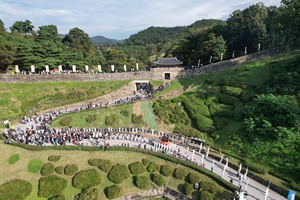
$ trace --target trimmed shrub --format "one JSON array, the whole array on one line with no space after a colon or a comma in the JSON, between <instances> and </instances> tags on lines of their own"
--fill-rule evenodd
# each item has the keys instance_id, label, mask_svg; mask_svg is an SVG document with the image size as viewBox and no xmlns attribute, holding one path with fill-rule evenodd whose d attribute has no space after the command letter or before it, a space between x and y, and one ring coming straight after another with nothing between
<instances>
[{"instance_id":1,"label":"trimmed shrub","mask_svg":"<svg viewBox=\"0 0 300 200\"><path fill-rule=\"evenodd\" d=\"M48 161L55 162L59 161L61 157L62 156L56 155L51 155L48 157Z\"/></svg>"},{"instance_id":2,"label":"trimmed shrub","mask_svg":"<svg viewBox=\"0 0 300 200\"><path fill-rule=\"evenodd\" d=\"M116 117L113 115L109 115L111 116L106 116L105 119L105 124L108 125L113 125L116 121Z\"/></svg>"},{"instance_id":3,"label":"trimmed shrub","mask_svg":"<svg viewBox=\"0 0 300 200\"><path fill-rule=\"evenodd\" d=\"M102 159L89 159L88 162L89 165L95 166L99 166L101 162Z\"/></svg>"},{"instance_id":4,"label":"trimmed shrub","mask_svg":"<svg viewBox=\"0 0 300 200\"><path fill-rule=\"evenodd\" d=\"M52 176L42 177L39 181L39 187L38 196L41 197L48 198L57 196L62 194L63 190L66 188L67 184L67 180L64 179L55 175L50 175Z\"/></svg>"},{"instance_id":5,"label":"trimmed shrub","mask_svg":"<svg viewBox=\"0 0 300 200\"><path fill-rule=\"evenodd\" d=\"M108 177L109 180L117 184L121 183L126 179L130 177L130 173L128 167L126 165L120 164L116 164L118 165L114 165L110 172L109 172L107 177Z\"/></svg>"},{"instance_id":6,"label":"trimmed shrub","mask_svg":"<svg viewBox=\"0 0 300 200\"><path fill-rule=\"evenodd\" d=\"M214 195L207 191L201 191L199 198L199 200L213 200L214 199Z\"/></svg>"},{"instance_id":7,"label":"trimmed shrub","mask_svg":"<svg viewBox=\"0 0 300 200\"><path fill-rule=\"evenodd\" d=\"M170 165L162 165L160 171L161 174L165 176L171 176L173 174L174 170Z\"/></svg>"},{"instance_id":8,"label":"trimmed shrub","mask_svg":"<svg viewBox=\"0 0 300 200\"><path fill-rule=\"evenodd\" d=\"M97 120L97 115L89 115L86 117L86 121L89 123L91 123Z\"/></svg>"},{"instance_id":9,"label":"trimmed shrub","mask_svg":"<svg viewBox=\"0 0 300 200\"><path fill-rule=\"evenodd\" d=\"M42 163L44 162L38 159L34 159L30 161L29 162L28 167L28 171L32 173L38 173L41 169L44 163Z\"/></svg>"},{"instance_id":10,"label":"trimmed shrub","mask_svg":"<svg viewBox=\"0 0 300 200\"><path fill-rule=\"evenodd\" d=\"M152 173L158 171L159 171L160 167L161 166L153 162L152 162L148 165L147 170L148 172Z\"/></svg>"},{"instance_id":11,"label":"trimmed shrub","mask_svg":"<svg viewBox=\"0 0 300 200\"><path fill-rule=\"evenodd\" d=\"M221 101L219 102L223 104L235 106L235 103L239 101L238 100L236 97L225 94L220 94L219 99Z\"/></svg>"},{"instance_id":12,"label":"trimmed shrub","mask_svg":"<svg viewBox=\"0 0 300 200\"><path fill-rule=\"evenodd\" d=\"M9 164L13 164L17 162L20 158L19 154L15 154L11 156L10 157L8 160Z\"/></svg>"},{"instance_id":13,"label":"trimmed shrub","mask_svg":"<svg viewBox=\"0 0 300 200\"><path fill-rule=\"evenodd\" d=\"M174 173L174 177L177 179L185 180L186 176L189 174L184 168L176 168Z\"/></svg>"},{"instance_id":14,"label":"trimmed shrub","mask_svg":"<svg viewBox=\"0 0 300 200\"><path fill-rule=\"evenodd\" d=\"M69 176L73 176L78 170L78 166L73 164L68 164L70 165L66 165L64 169L64 174Z\"/></svg>"},{"instance_id":15,"label":"trimmed shrub","mask_svg":"<svg viewBox=\"0 0 300 200\"><path fill-rule=\"evenodd\" d=\"M237 97L239 97L243 90L242 89L237 87L223 86L221 89L221 91L222 93Z\"/></svg>"},{"instance_id":16,"label":"trimmed shrub","mask_svg":"<svg viewBox=\"0 0 300 200\"><path fill-rule=\"evenodd\" d=\"M102 159L99 164L98 168L103 171L105 172L109 172L111 169L113 165L111 161L109 160Z\"/></svg>"},{"instance_id":17,"label":"trimmed shrub","mask_svg":"<svg viewBox=\"0 0 300 200\"><path fill-rule=\"evenodd\" d=\"M132 114L132 123L136 124L140 124L144 123L143 116L142 115L138 115L138 117L136 114Z\"/></svg>"},{"instance_id":18,"label":"trimmed shrub","mask_svg":"<svg viewBox=\"0 0 300 200\"><path fill-rule=\"evenodd\" d=\"M163 176L162 176L159 174L151 174L151 179L155 184L159 186L163 186L164 184L164 180Z\"/></svg>"},{"instance_id":19,"label":"trimmed shrub","mask_svg":"<svg viewBox=\"0 0 300 200\"><path fill-rule=\"evenodd\" d=\"M32 185L30 182L23 180L17 179L13 179L1 185L0 186L0 192L1 196L0 199L2 200L21 199L25 199L29 196L32 191Z\"/></svg>"},{"instance_id":20,"label":"trimmed shrub","mask_svg":"<svg viewBox=\"0 0 300 200\"><path fill-rule=\"evenodd\" d=\"M65 200L66 199L64 195L57 195L59 196L52 197L47 200Z\"/></svg>"},{"instance_id":21,"label":"trimmed shrub","mask_svg":"<svg viewBox=\"0 0 300 200\"><path fill-rule=\"evenodd\" d=\"M193 186L195 183L200 183L201 182L201 178L200 178L199 174L195 173L189 173L188 178L189 184L190 182Z\"/></svg>"},{"instance_id":22,"label":"trimmed shrub","mask_svg":"<svg viewBox=\"0 0 300 200\"><path fill-rule=\"evenodd\" d=\"M106 189L106 195L108 199L113 199L123 196L123 191L121 187L117 185L112 185L114 186L111 186L107 188Z\"/></svg>"},{"instance_id":23,"label":"trimmed shrub","mask_svg":"<svg viewBox=\"0 0 300 200\"><path fill-rule=\"evenodd\" d=\"M228 119L223 117L216 116L213 118L214 122L215 125L218 130L222 129L225 125L226 126L229 120Z\"/></svg>"},{"instance_id":24,"label":"trimmed shrub","mask_svg":"<svg viewBox=\"0 0 300 200\"><path fill-rule=\"evenodd\" d=\"M70 126L73 119L73 117L71 116L64 116L66 117L62 117L59 122L62 126Z\"/></svg>"},{"instance_id":25,"label":"trimmed shrub","mask_svg":"<svg viewBox=\"0 0 300 200\"><path fill-rule=\"evenodd\" d=\"M142 161L145 166L148 166L150 164L150 160L147 158L143 158Z\"/></svg>"},{"instance_id":26,"label":"trimmed shrub","mask_svg":"<svg viewBox=\"0 0 300 200\"><path fill-rule=\"evenodd\" d=\"M55 172L58 174L62 174L63 170L63 166L59 166L55 168Z\"/></svg>"},{"instance_id":27,"label":"trimmed shrub","mask_svg":"<svg viewBox=\"0 0 300 200\"><path fill-rule=\"evenodd\" d=\"M72 182L74 187L81 189L85 189L89 187L96 186L100 184L102 179L101 175L94 169L90 169L86 170L83 170L79 172L73 177Z\"/></svg>"},{"instance_id":28,"label":"trimmed shrub","mask_svg":"<svg viewBox=\"0 0 300 200\"><path fill-rule=\"evenodd\" d=\"M99 193L98 189L90 187L89 188L83 189L80 193L75 196L74 200L98 200L99 198Z\"/></svg>"},{"instance_id":29,"label":"trimmed shrub","mask_svg":"<svg viewBox=\"0 0 300 200\"><path fill-rule=\"evenodd\" d=\"M148 187L150 184L150 180L148 176L136 176L136 179L135 184L138 188L143 189L149 188Z\"/></svg>"},{"instance_id":30,"label":"trimmed shrub","mask_svg":"<svg viewBox=\"0 0 300 200\"><path fill-rule=\"evenodd\" d=\"M223 192L223 189L214 183L212 182L208 182L202 181L200 184L200 186L203 190L208 191L215 194L219 194Z\"/></svg>"},{"instance_id":31,"label":"trimmed shrub","mask_svg":"<svg viewBox=\"0 0 300 200\"><path fill-rule=\"evenodd\" d=\"M191 184L185 183L183 185L183 194L187 195L191 194L191 193L193 190L193 186Z\"/></svg>"},{"instance_id":32,"label":"trimmed shrub","mask_svg":"<svg viewBox=\"0 0 300 200\"><path fill-rule=\"evenodd\" d=\"M129 168L131 174L133 175L137 175L142 173L145 172L145 168L143 164L140 162L136 162L129 164L128 168Z\"/></svg>"},{"instance_id":33,"label":"trimmed shrub","mask_svg":"<svg viewBox=\"0 0 300 200\"><path fill-rule=\"evenodd\" d=\"M125 109L123 110L121 110L120 113L121 114L124 116L129 116L129 111Z\"/></svg>"},{"instance_id":34,"label":"trimmed shrub","mask_svg":"<svg viewBox=\"0 0 300 200\"><path fill-rule=\"evenodd\" d=\"M42 168L41 170L41 174L42 176L46 176L51 175L54 171L55 166L51 163L45 163Z\"/></svg>"},{"instance_id":35,"label":"trimmed shrub","mask_svg":"<svg viewBox=\"0 0 300 200\"><path fill-rule=\"evenodd\" d=\"M233 117L234 113L234 107L229 105L221 104L217 104L213 103L209 105L209 109L212 116L226 117L230 118Z\"/></svg>"}]
</instances>

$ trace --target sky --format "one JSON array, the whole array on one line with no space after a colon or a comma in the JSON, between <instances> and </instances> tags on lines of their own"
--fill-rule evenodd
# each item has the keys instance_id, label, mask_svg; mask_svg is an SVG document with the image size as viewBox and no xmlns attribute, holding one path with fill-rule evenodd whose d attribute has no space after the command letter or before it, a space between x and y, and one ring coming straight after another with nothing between
<instances>
[{"instance_id":1,"label":"sky","mask_svg":"<svg viewBox=\"0 0 300 200\"><path fill-rule=\"evenodd\" d=\"M15 21L21 21L30 20L37 31L39 26L50 25L56 25L60 34L67 34L70 29L77 27L82 30L90 36L102 36L113 39L125 39L130 37L130 36L151 26L158 27L164 27L187 26L198 20L205 19L216 19L227 20L232 12L239 9L242 10L258 2L263 2L265 6L280 6L280 0L263 0L259 1L251 0L212 0L208 1L204 0L10 0L0 0L0 18L5 25L7 31L10 31L9 27L13 25Z\"/></svg>"}]
</instances>

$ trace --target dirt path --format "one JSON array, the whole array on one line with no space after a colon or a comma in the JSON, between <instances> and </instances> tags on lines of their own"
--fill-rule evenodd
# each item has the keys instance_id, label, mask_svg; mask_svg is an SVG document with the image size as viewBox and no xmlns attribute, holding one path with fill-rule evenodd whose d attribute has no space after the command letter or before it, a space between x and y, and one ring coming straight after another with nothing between
<instances>
[{"instance_id":1,"label":"dirt path","mask_svg":"<svg viewBox=\"0 0 300 200\"><path fill-rule=\"evenodd\" d=\"M138 115L142 115L142 113L140 107L140 102L135 102L133 105L132 109L133 113L134 114Z\"/></svg>"}]
</instances>

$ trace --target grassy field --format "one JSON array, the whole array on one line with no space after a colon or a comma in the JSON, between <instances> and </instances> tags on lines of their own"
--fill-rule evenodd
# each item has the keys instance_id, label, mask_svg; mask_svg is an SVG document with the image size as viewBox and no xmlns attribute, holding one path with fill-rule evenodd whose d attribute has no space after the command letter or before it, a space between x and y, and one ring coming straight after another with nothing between
<instances>
[{"instance_id":1,"label":"grassy field","mask_svg":"<svg viewBox=\"0 0 300 200\"><path fill-rule=\"evenodd\" d=\"M114 184L107 179L107 174L96 167L90 166L87 161L92 158L110 159L114 164L123 164L127 165L133 162L140 161L144 158L147 158L151 161L161 165L166 164L170 165L174 168L183 167L158 158L140 153L120 151L106 152L100 151L95 152L79 151L57 151L53 150L37 151L29 151L16 147L6 145L1 142L0 145L0 150L3 156L0 161L0 175L1 173L0 185L12 179L20 179L28 181L33 184L33 190L27 200L41 200L46 198L40 198L37 196L38 190L38 181L42 176L38 173L29 172L28 166L33 160L45 163L50 162L47 160L49 155L59 155L62 157L58 162L54 163L55 167L60 166L65 166L69 164L74 164L78 166L79 170L92 169L96 169L101 175L103 180L99 186L97 186L100 192L100 199L106 199L103 189ZM71 183L72 178L63 174L58 176L66 179L68 183L67 187L63 193L68 200L73 198L80 190L73 187ZM142 191L133 184L133 175L131 177L119 185L123 188L126 195ZM181 191L179 186L185 182L171 177L165 177L165 185L177 191ZM10 157L16 154L20 155L20 160L13 164L9 164ZM228 199L232 195L226 190L221 198ZM206 176L199 174L202 180L209 181L214 181ZM193 199L198 199L198 192L194 191L193 195ZM149 172L145 172L141 175L149 176ZM196 172L187 168L186 168L190 172ZM148 189L152 189L150 185Z\"/></svg>"},{"instance_id":2,"label":"grassy field","mask_svg":"<svg viewBox=\"0 0 300 200\"><path fill-rule=\"evenodd\" d=\"M142 102L140 103L141 111L143 115L144 121L147 122L148 126L150 129L159 130L159 127L156 121L155 116L153 112L152 106L151 105L149 101L145 102Z\"/></svg>"}]
</instances>

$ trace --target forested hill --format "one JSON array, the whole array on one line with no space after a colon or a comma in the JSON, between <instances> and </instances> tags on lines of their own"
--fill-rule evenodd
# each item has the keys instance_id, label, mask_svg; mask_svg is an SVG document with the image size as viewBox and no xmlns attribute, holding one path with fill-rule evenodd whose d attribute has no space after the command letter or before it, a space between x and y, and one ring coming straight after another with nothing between
<instances>
[{"instance_id":1,"label":"forested hill","mask_svg":"<svg viewBox=\"0 0 300 200\"><path fill-rule=\"evenodd\" d=\"M170 42L173 42L184 38L188 32L190 28L196 29L210 26L214 24L219 24L224 22L222 20L210 19L201 19L203 20L199 20L188 26L165 27L156 27L152 26L135 34L130 36L129 39L126 39L125 42L126 45L137 45L154 44Z\"/></svg>"},{"instance_id":2,"label":"forested hill","mask_svg":"<svg viewBox=\"0 0 300 200\"><path fill-rule=\"evenodd\" d=\"M96 45L101 44L105 44L107 43L112 44L112 45L117 43L118 42L123 42L123 40L119 40L107 38L103 36L95 36L90 38L93 44Z\"/></svg>"}]
</instances>

